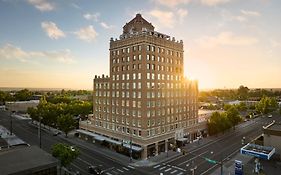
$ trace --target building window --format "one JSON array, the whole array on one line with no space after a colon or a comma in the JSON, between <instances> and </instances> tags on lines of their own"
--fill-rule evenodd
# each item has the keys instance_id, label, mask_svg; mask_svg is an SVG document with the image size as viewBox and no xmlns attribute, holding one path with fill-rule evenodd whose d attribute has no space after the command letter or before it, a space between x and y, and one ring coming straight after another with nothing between
<instances>
[{"instance_id":1,"label":"building window","mask_svg":"<svg viewBox=\"0 0 281 175\"><path fill-rule=\"evenodd\" d=\"M142 48L140 44L138 47L139 52L140 50L141 52L141 48Z\"/></svg>"},{"instance_id":2,"label":"building window","mask_svg":"<svg viewBox=\"0 0 281 175\"><path fill-rule=\"evenodd\" d=\"M140 53L138 56L138 60L140 61L142 57Z\"/></svg>"}]
</instances>

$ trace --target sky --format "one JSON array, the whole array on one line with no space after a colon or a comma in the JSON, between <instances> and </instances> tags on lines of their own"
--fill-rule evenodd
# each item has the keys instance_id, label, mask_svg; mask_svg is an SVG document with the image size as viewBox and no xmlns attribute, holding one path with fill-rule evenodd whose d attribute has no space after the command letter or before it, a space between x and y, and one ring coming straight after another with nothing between
<instances>
[{"instance_id":1,"label":"sky","mask_svg":"<svg viewBox=\"0 0 281 175\"><path fill-rule=\"evenodd\" d=\"M238 88L241 84L253 88L281 88L281 1L277 0L141 0L18 0L0 0L0 87L49 88L92 89L94 75L109 74L109 42L111 37L118 38L122 32L122 27L139 13L155 26L156 31L167 34L184 42L184 73L186 77L199 80L199 89L224 88Z\"/></svg>"}]
</instances>

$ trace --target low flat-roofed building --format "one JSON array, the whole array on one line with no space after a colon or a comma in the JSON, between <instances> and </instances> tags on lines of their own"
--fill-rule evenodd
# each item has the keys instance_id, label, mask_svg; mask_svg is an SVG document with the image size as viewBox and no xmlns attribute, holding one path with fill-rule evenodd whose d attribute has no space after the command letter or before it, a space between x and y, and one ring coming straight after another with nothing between
<instances>
[{"instance_id":1,"label":"low flat-roofed building","mask_svg":"<svg viewBox=\"0 0 281 175\"><path fill-rule=\"evenodd\" d=\"M13 148L0 151L0 174L3 175L9 174L18 175L39 175L37 174L44 175L55 175L57 174L57 170L58 160L53 157L48 153L36 146L29 146L31 147L27 147Z\"/></svg>"},{"instance_id":2,"label":"low flat-roofed building","mask_svg":"<svg viewBox=\"0 0 281 175\"><path fill-rule=\"evenodd\" d=\"M22 101L10 102L6 102L6 109L10 111L21 112L26 112L29 107L37 107L40 101L38 100L32 100L28 101Z\"/></svg>"},{"instance_id":3,"label":"low flat-roofed building","mask_svg":"<svg viewBox=\"0 0 281 175\"><path fill-rule=\"evenodd\" d=\"M278 123L274 121L272 123L265 127L263 127L264 139L264 145L266 146L270 146L275 148L277 153L280 154L281 154L281 123Z\"/></svg>"}]
</instances>

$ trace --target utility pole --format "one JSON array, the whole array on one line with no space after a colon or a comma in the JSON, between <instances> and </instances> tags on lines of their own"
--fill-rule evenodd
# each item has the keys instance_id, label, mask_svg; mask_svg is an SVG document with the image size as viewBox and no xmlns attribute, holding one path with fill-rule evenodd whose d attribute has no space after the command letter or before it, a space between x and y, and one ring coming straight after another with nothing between
<instances>
[{"instance_id":1,"label":"utility pole","mask_svg":"<svg viewBox=\"0 0 281 175\"><path fill-rule=\"evenodd\" d=\"M130 162L132 162L132 130L131 128L130 141Z\"/></svg>"},{"instance_id":2,"label":"utility pole","mask_svg":"<svg viewBox=\"0 0 281 175\"><path fill-rule=\"evenodd\" d=\"M12 117L13 111L11 111L10 114L10 135L12 135L13 131L13 130L12 127L13 129L12 124Z\"/></svg>"},{"instance_id":3,"label":"utility pole","mask_svg":"<svg viewBox=\"0 0 281 175\"><path fill-rule=\"evenodd\" d=\"M41 149L41 121L42 117L39 117L39 129L38 127L39 131L38 129L39 135L39 146Z\"/></svg>"},{"instance_id":4,"label":"utility pole","mask_svg":"<svg viewBox=\"0 0 281 175\"><path fill-rule=\"evenodd\" d=\"M221 175L223 175L223 159L220 163L221 167Z\"/></svg>"}]
</instances>

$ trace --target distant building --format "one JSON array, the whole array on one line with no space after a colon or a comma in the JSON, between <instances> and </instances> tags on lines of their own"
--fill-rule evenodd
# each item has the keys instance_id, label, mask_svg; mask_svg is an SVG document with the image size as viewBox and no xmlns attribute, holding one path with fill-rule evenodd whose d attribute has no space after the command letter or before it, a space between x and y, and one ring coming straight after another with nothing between
<instances>
[{"instance_id":1,"label":"distant building","mask_svg":"<svg viewBox=\"0 0 281 175\"><path fill-rule=\"evenodd\" d=\"M7 110L11 111L20 112L26 112L29 107L37 107L39 103L39 100L32 100L28 101L22 101L10 102L6 102L6 106L5 104Z\"/></svg>"},{"instance_id":2,"label":"distant building","mask_svg":"<svg viewBox=\"0 0 281 175\"><path fill-rule=\"evenodd\" d=\"M110 76L95 76L94 83L94 103L93 116L90 120L90 123L80 122L80 128L91 131L91 134L81 130L80 134L89 135L94 139L103 140L112 144L120 145L126 148L132 149L133 153L144 159L152 155L167 151L171 145L175 146L176 142L181 140L188 135L191 140L195 138L198 131L198 88L197 81L192 81L184 78L184 74L183 41L178 41L165 34L154 31L154 26L143 18L139 13L137 16L125 25L119 40L111 38L110 43ZM132 142L132 146L127 144Z\"/></svg>"},{"instance_id":3,"label":"distant building","mask_svg":"<svg viewBox=\"0 0 281 175\"><path fill-rule=\"evenodd\" d=\"M13 174L14 175L57 175L57 170L58 160L53 157L49 154L38 147L34 146L29 146L31 147L25 147L13 148L2 150L0 152L0 174L3 175Z\"/></svg>"}]
</instances>

